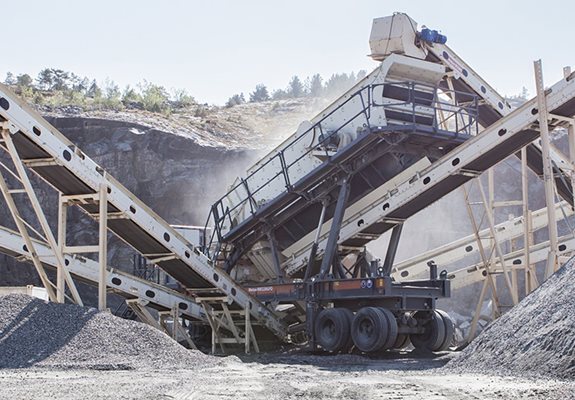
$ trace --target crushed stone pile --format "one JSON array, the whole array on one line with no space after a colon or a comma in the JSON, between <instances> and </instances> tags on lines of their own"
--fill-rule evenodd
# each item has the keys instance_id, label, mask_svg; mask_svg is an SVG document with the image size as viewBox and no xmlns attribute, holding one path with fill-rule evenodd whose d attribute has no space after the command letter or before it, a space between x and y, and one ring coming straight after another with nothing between
<instances>
[{"instance_id":1,"label":"crushed stone pile","mask_svg":"<svg viewBox=\"0 0 575 400\"><path fill-rule=\"evenodd\" d=\"M572 258L542 285L513 308L488 327L463 351L446 365L445 369L457 372L470 372L524 376L541 376L565 379L575 379L575 258Z\"/></svg>"},{"instance_id":2,"label":"crushed stone pile","mask_svg":"<svg viewBox=\"0 0 575 400\"><path fill-rule=\"evenodd\" d=\"M0 368L46 367L99 369L103 370L160 368L165 369L192 369L213 366L221 362L217 358L206 355L200 352L186 349L155 328L139 322L126 320L95 309L68 304L58 304L19 294L0 296Z\"/></svg>"}]
</instances>

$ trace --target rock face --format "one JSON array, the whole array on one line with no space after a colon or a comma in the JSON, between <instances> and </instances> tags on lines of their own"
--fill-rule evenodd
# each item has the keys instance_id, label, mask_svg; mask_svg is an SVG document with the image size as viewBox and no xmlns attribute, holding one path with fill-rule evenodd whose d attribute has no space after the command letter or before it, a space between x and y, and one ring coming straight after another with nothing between
<instances>
[{"instance_id":1,"label":"rock face","mask_svg":"<svg viewBox=\"0 0 575 400\"><path fill-rule=\"evenodd\" d=\"M206 107L200 114L183 111L169 115L133 110L116 111L100 110L85 112L79 109L40 109L45 118L88 155L169 223L185 225L204 225L212 203L225 194L229 185L265 152L279 144L284 137L294 132L301 121L310 118L326 104L324 99L291 99L271 102L244 104L232 107ZM0 254L0 285L40 284L34 268L29 264L18 263L11 258ZM72 207L69 213L67 244L94 244L96 223ZM110 235L109 250L109 265L132 272L134 251ZM54 190L31 174L38 197L50 222L55 226L57 219L57 198ZM15 229L12 219L0 197L0 225ZM29 206L27 211L23 213L26 220L35 220ZM83 289L93 300L96 294L88 288ZM6 156L0 152L0 161Z\"/></svg>"},{"instance_id":2,"label":"rock face","mask_svg":"<svg viewBox=\"0 0 575 400\"><path fill-rule=\"evenodd\" d=\"M211 203L224 194L239 169L244 169L250 160L251 152L220 147L203 146L188 138L140 126L136 124L109 120L74 118L47 118L51 123L88 155L162 217L172 224L204 225ZM228 176L223 175L225 171L229 171Z\"/></svg>"}]
</instances>

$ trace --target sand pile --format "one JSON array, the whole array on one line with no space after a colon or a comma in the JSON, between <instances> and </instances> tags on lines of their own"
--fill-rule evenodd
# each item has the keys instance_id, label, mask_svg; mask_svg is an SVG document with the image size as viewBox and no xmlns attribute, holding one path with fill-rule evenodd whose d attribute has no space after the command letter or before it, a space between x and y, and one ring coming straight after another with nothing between
<instances>
[{"instance_id":1,"label":"sand pile","mask_svg":"<svg viewBox=\"0 0 575 400\"><path fill-rule=\"evenodd\" d=\"M449 369L462 372L496 373L503 374L543 376L568 379L575 379L575 258L572 258L541 286L512 309L488 327L463 351L445 367Z\"/></svg>"},{"instance_id":2,"label":"sand pile","mask_svg":"<svg viewBox=\"0 0 575 400\"><path fill-rule=\"evenodd\" d=\"M17 368L33 366L47 366L63 368L126 369L155 368L171 369L178 368L191 368L211 366L219 363L218 359L199 352L186 349L161 332L143 323L125 320L95 309L74 305L49 303L26 295L14 294L0 297L0 368Z\"/></svg>"}]
</instances>

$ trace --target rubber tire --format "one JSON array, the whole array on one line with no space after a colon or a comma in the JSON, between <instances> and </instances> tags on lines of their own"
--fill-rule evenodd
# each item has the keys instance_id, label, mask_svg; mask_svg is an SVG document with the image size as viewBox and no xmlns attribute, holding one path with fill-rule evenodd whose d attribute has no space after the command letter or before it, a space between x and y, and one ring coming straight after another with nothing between
<instances>
[{"instance_id":1,"label":"rubber tire","mask_svg":"<svg viewBox=\"0 0 575 400\"><path fill-rule=\"evenodd\" d=\"M410 343L410 338L408 334L398 334L395 343L394 343L392 348L396 350L400 350L403 349L408 346L411 342Z\"/></svg>"},{"instance_id":2,"label":"rubber tire","mask_svg":"<svg viewBox=\"0 0 575 400\"><path fill-rule=\"evenodd\" d=\"M454 335L455 328L453 320L450 317L445 311L441 310L435 310L441 317L444 323L445 331L445 340L437 351L444 351L448 350L452 343Z\"/></svg>"},{"instance_id":3,"label":"rubber tire","mask_svg":"<svg viewBox=\"0 0 575 400\"><path fill-rule=\"evenodd\" d=\"M325 350L329 352L336 352L344 348L349 341L350 331L350 324L349 317L344 309L334 308L328 308L321 311L315 321L315 338L317 343Z\"/></svg>"},{"instance_id":4,"label":"rubber tire","mask_svg":"<svg viewBox=\"0 0 575 400\"><path fill-rule=\"evenodd\" d=\"M388 325L387 334L387 338L382 348L384 350L391 349L397 339L398 333L398 326L397 321L393 313L389 310L384 308L380 308L380 311L385 315Z\"/></svg>"},{"instance_id":5,"label":"rubber tire","mask_svg":"<svg viewBox=\"0 0 575 400\"><path fill-rule=\"evenodd\" d=\"M439 351L446 340L445 324L441 315L434 310L431 315L431 319L424 324L425 332L421 334L411 334L410 337L411 342L416 349L434 352ZM422 319L417 316L421 313L417 311L413 316L417 319Z\"/></svg>"},{"instance_id":6,"label":"rubber tire","mask_svg":"<svg viewBox=\"0 0 575 400\"><path fill-rule=\"evenodd\" d=\"M357 312L352 322L351 333L353 341L356 347L363 352L374 352L380 350L384 345L386 343L388 330L388 322L386 316L379 308L373 307L364 307Z\"/></svg>"}]
</instances>

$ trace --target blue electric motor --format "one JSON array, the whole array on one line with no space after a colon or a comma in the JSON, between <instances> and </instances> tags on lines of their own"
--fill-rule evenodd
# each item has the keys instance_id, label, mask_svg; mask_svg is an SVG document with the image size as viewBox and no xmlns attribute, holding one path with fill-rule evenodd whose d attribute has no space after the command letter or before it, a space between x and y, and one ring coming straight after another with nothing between
<instances>
[{"instance_id":1,"label":"blue electric motor","mask_svg":"<svg viewBox=\"0 0 575 400\"><path fill-rule=\"evenodd\" d=\"M428 42L434 43L445 44L447 40L446 36L441 34L436 30L432 30L427 28L423 28L421 31L420 36L421 40Z\"/></svg>"}]
</instances>

